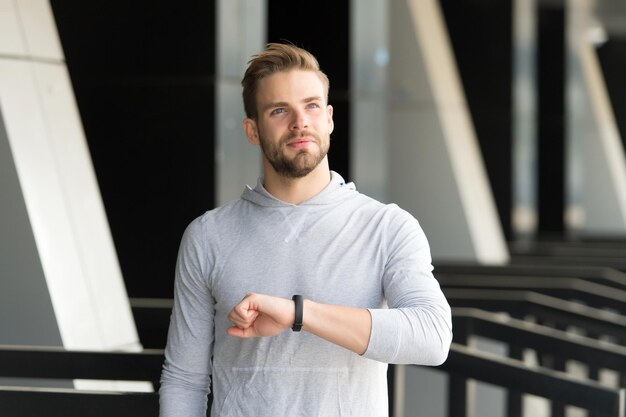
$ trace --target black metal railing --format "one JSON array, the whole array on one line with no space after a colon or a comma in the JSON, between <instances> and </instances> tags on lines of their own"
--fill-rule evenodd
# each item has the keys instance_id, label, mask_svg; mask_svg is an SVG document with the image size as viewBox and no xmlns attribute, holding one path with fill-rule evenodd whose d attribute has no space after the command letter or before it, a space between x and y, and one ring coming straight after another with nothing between
<instances>
[{"instance_id":1,"label":"black metal railing","mask_svg":"<svg viewBox=\"0 0 626 417\"><path fill-rule=\"evenodd\" d=\"M55 381L79 379L127 381L144 381L152 383L153 388L157 390L163 359L163 350L146 350L138 353L118 352L70 351L54 347L8 346L2 345L0 349L0 377L9 378L37 378L43 385L45 380ZM42 387L0 386L0 415L7 417L55 416L74 417L87 415L100 417L153 417L158 415L158 396L156 392L122 392L88 391L62 388Z\"/></svg>"},{"instance_id":2,"label":"black metal railing","mask_svg":"<svg viewBox=\"0 0 626 417\"><path fill-rule=\"evenodd\" d=\"M444 370L454 377L461 378L462 382L469 378L499 386L522 393L537 395L559 403L571 405L583 408L604 417L624 417L624 389L609 388L594 381L584 380L578 380L565 373L538 367L530 367L520 361L478 351L459 344L453 343L448 359L439 369ZM466 395L454 395L451 389L449 412L449 417L463 417L467 415ZM459 383L451 379L452 384Z\"/></svg>"}]
</instances>

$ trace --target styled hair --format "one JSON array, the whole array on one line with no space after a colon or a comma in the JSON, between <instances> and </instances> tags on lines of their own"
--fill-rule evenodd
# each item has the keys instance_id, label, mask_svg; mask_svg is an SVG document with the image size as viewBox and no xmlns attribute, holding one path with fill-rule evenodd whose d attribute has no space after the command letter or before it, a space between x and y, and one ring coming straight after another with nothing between
<instances>
[{"instance_id":1,"label":"styled hair","mask_svg":"<svg viewBox=\"0 0 626 417\"><path fill-rule=\"evenodd\" d=\"M287 71L295 69L299 70L314 71L321 80L325 88L325 98L328 102L329 79L320 69L317 59L310 52L291 44L273 43L269 43L264 51L252 56L242 80L243 92L243 100L244 110L248 118L254 119L258 118L257 105L256 101L259 81L266 77L278 72Z\"/></svg>"}]
</instances>

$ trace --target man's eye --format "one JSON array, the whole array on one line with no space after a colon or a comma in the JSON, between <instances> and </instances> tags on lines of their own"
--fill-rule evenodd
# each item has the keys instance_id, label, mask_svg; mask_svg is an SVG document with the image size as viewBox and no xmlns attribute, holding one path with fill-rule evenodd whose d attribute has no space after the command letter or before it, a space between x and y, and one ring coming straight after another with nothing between
<instances>
[{"instance_id":1,"label":"man's eye","mask_svg":"<svg viewBox=\"0 0 626 417\"><path fill-rule=\"evenodd\" d=\"M317 108L320 106L316 103L312 102L307 104L307 108Z\"/></svg>"},{"instance_id":2,"label":"man's eye","mask_svg":"<svg viewBox=\"0 0 626 417\"><path fill-rule=\"evenodd\" d=\"M271 113L271 115L273 115L283 113L285 112L285 109L281 108L276 108L278 109L274 109Z\"/></svg>"}]
</instances>

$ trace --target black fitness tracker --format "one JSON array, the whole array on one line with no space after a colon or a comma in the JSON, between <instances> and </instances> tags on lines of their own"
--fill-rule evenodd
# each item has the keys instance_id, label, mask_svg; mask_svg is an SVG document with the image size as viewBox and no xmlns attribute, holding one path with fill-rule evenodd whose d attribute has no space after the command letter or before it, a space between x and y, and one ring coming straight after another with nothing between
<instances>
[{"instance_id":1,"label":"black fitness tracker","mask_svg":"<svg viewBox=\"0 0 626 417\"><path fill-rule=\"evenodd\" d=\"M294 332L298 332L302 329L303 319L303 297L300 295L293 295L292 299L295 304L295 320L292 329Z\"/></svg>"}]
</instances>

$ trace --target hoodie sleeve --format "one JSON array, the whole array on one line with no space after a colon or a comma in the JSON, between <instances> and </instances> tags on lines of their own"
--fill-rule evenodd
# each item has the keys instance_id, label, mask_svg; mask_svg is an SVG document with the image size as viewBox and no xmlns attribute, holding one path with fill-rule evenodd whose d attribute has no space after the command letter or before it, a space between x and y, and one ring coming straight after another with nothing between
<instances>
[{"instance_id":1,"label":"hoodie sleeve","mask_svg":"<svg viewBox=\"0 0 626 417\"><path fill-rule=\"evenodd\" d=\"M206 415L207 399L210 383L211 363L214 335L214 302L207 284L208 263L206 259L207 252L203 246L203 222L198 219L189 225L182 238L177 261L175 277L174 302L165 352L165 360L161 376L160 397L160 417L198 417Z\"/></svg>"},{"instance_id":2,"label":"hoodie sleeve","mask_svg":"<svg viewBox=\"0 0 626 417\"><path fill-rule=\"evenodd\" d=\"M388 257L383 277L383 288L389 309L370 309L372 324L369 346L363 356L372 359L388 363L430 365L440 365L446 360L452 338L451 309L434 276L429 246L425 235L416 219L405 211L399 209L399 213L390 224L388 243Z\"/></svg>"}]
</instances>

